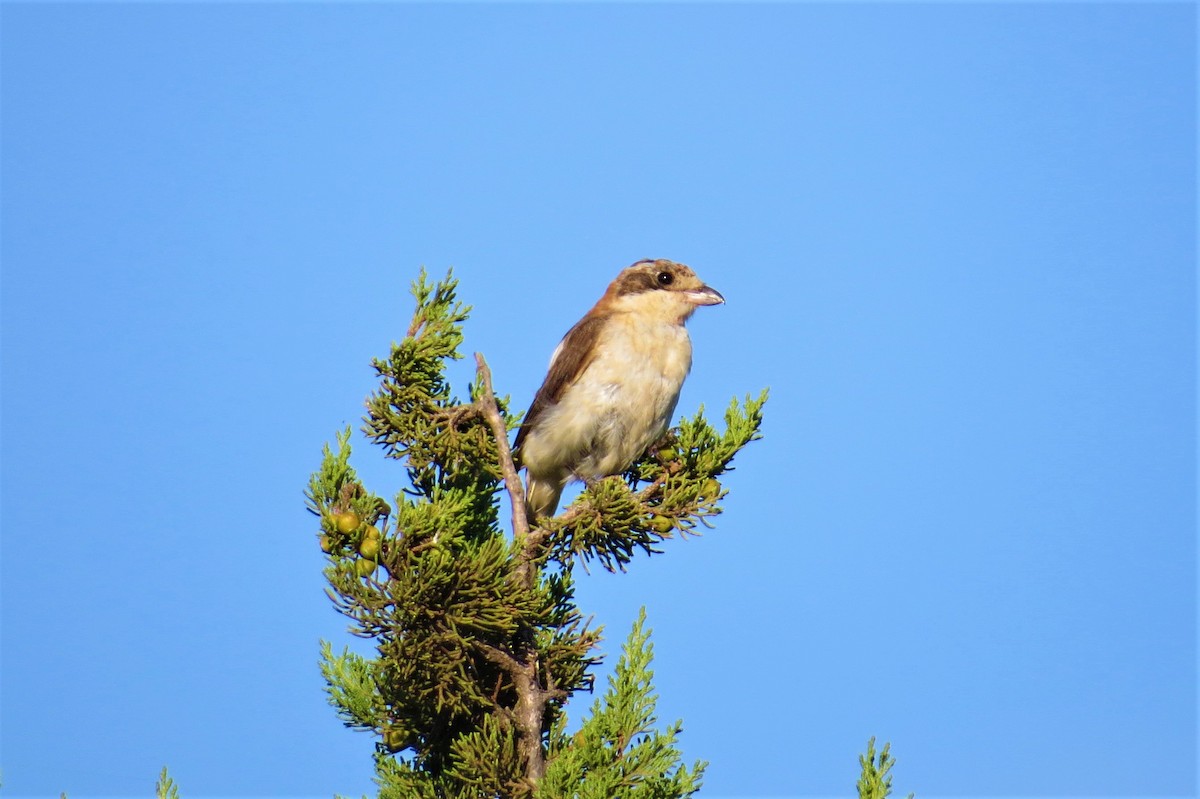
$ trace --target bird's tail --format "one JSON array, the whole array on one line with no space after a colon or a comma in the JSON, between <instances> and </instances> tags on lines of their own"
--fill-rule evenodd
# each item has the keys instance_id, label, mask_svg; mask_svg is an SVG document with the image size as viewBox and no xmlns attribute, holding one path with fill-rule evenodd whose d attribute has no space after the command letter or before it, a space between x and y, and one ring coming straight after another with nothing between
<instances>
[{"instance_id":1,"label":"bird's tail","mask_svg":"<svg viewBox=\"0 0 1200 799\"><path fill-rule=\"evenodd\" d=\"M532 524L540 517L548 517L553 516L556 510L564 488L564 483L538 480L530 476L528 480L528 486L526 494L526 509L529 520Z\"/></svg>"}]
</instances>

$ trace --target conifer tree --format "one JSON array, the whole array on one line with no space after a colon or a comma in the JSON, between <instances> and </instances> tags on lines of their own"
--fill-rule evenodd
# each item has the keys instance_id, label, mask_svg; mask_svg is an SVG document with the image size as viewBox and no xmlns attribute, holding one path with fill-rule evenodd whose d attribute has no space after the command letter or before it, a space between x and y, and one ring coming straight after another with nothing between
<instances>
[{"instance_id":1,"label":"conifer tree","mask_svg":"<svg viewBox=\"0 0 1200 799\"><path fill-rule=\"evenodd\" d=\"M389 502L362 484L350 462L351 430L339 433L306 490L309 509L320 518L319 545L327 556L328 595L357 635L374 641L371 658L323 643L321 667L330 701L346 725L375 734L375 764L381 799L567 799L668 799L691 796L699 787L704 764L683 765L676 743L680 722L658 731L651 685L649 632L639 617L605 693L575 735L566 734L565 704L574 693L592 688L601 630L589 627L574 600L574 568L578 563L623 572L634 557L659 554L664 540L695 534L721 511L721 477L742 447L758 437L766 394L729 404L720 433L700 413L682 422L622 475L593 482L561 515L532 525L525 515L522 489L508 439L519 422L506 397L496 398L489 369L481 355L465 401L454 395L444 373L446 362L461 357L462 325L470 309L459 302L453 275L431 284L423 271L412 287L417 306L405 335L386 358L373 361L380 385L369 397L363 432L404 468L401 490ZM511 517L506 530L500 520L500 494L507 494Z\"/></svg>"},{"instance_id":2,"label":"conifer tree","mask_svg":"<svg viewBox=\"0 0 1200 799\"><path fill-rule=\"evenodd\" d=\"M869 739L866 753L859 756L860 770L860 777L856 785L859 799L888 799L892 792L892 778L890 773L896 761L890 754L890 744L885 744L877 754L875 747L875 737ZM914 794L910 793L907 799L914 799Z\"/></svg>"}]
</instances>

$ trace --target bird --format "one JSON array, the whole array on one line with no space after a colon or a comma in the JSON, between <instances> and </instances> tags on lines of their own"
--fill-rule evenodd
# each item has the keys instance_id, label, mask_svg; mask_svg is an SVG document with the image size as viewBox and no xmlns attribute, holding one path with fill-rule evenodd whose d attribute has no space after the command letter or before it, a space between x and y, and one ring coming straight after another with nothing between
<instances>
[{"instance_id":1,"label":"bird","mask_svg":"<svg viewBox=\"0 0 1200 799\"><path fill-rule=\"evenodd\" d=\"M595 305L565 335L551 356L548 372L525 415L513 448L527 477L526 510L530 521L554 515L566 483L573 479L589 482L624 471L666 432L692 361L692 346L685 324L698 307L724 304L723 295L703 282L689 266L663 259L643 259L622 270Z\"/></svg>"}]
</instances>

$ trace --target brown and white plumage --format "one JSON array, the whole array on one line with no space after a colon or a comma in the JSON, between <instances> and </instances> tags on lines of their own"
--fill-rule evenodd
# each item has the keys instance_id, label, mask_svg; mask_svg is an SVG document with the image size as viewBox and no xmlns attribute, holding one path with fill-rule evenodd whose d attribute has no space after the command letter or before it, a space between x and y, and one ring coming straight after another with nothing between
<instances>
[{"instance_id":1,"label":"brown and white plumage","mask_svg":"<svg viewBox=\"0 0 1200 799\"><path fill-rule=\"evenodd\" d=\"M547 376L537 392L514 444L528 479L526 502L531 519L554 514L566 483L573 478L588 481L624 471L666 431L691 364L691 343L684 323L698 306L723 303L722 295L705 285L688 266L665 260L642 260L622 271L592 309L565 336L553 354Z\"/></svg>"}]
</instances>

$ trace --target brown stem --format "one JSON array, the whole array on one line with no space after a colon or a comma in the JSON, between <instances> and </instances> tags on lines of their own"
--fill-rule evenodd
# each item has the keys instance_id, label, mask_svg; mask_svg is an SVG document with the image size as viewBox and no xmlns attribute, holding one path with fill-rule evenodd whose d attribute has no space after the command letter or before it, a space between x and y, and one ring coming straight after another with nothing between
<instances>
[{"instance_id":1,"label":"brown stem","mask_svg":"<svg viewBox=\"0 0 1200 799\"><path fill-rule=\"evenodd\" d=\"M519 732L519 748L526 765L526 777L535 783L544 775L546 764L542 738L547 704L554 694L544 689L538 679L539 661L532 628L524 624L518 636L518 652L514 655L489 645L482 645L484 655L505 670L512 679L518 698L513 712ZM482 356L476 353L477 372L482 389L476 404L491 428L497 445L500 468L511 503L514 542L518 543L517 564L513 574L521 590L533 590L536 582L535 562L547 535L540 529L531 533L526 512L524 493L508 441L508 433L494 396L490 370Z\"/></svg>"},{"instance_id":2,"label":"brown stem","mask_svg":"<svg viewBox=\"0 0 1200 799\"><path fill-rule=\"evenodd\" d=\"M529 530L524 498L524 491L512 455L506 426L500 415L493 391L490 370L481 354L476 353L477 373L484 391L475 403L491 427L497 445L501 470L512 508L512 521L514 540L519 540L528 536Z\"/></svg>"},{"instance_id":3,"label":"brown stem","mask_svg":"<svg viewBox=\"0 0 1200 799\"><path fill-rule=\"evenodd\" d=\"M542 746L542 733L546 704L553 698L561 698L562 691L548 691L543 689L537 677L538 669L537 651L526 647L527 659L521 660L499 648L482 642L474 642L485 657L497 665L510 676L517 692L518 698L516 706L511 712L520 734L519 748L526 765L526 777L535 782L545 774L545 752Z\"/></svg>"}]
</instances>

